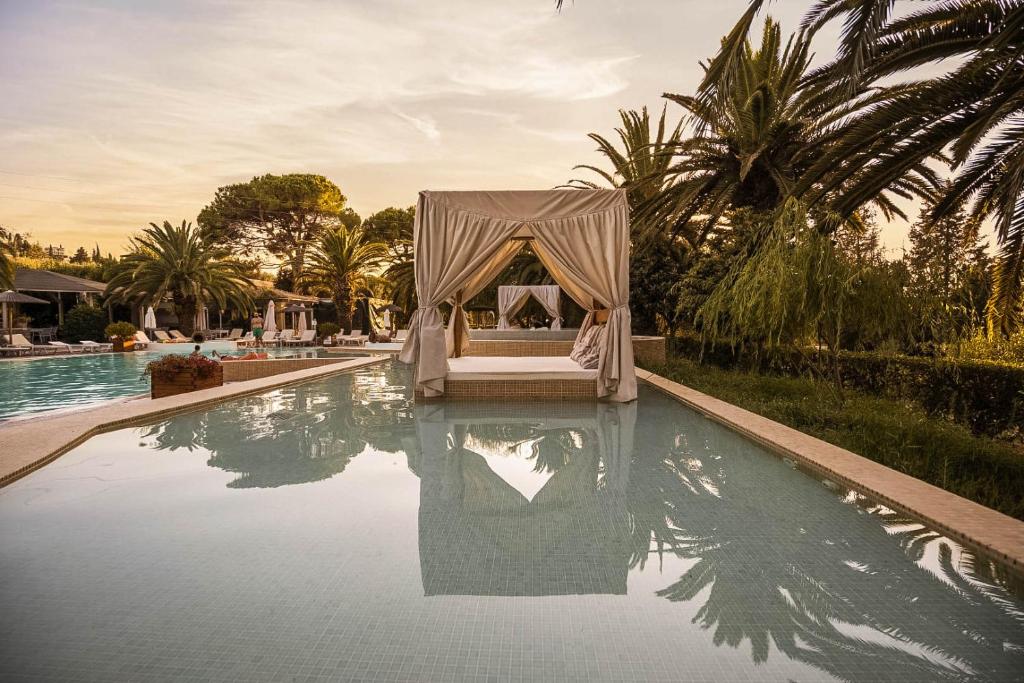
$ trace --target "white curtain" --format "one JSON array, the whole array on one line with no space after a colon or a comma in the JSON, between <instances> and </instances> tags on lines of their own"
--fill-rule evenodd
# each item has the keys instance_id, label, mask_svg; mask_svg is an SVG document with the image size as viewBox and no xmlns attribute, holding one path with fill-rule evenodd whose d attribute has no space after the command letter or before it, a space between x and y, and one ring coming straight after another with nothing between
<instances>
[{"instance_id":1,"label":"white curtain","mask_svg":"<svg viewBox=\"0 0 1024 683\"><path fill-rule=\"evenodd\" d=\"M561 330L560 301L559 303L561 288L556 285L537 285L528 287L531 295L543 306L552 320L551 327L552 330Z\"/></svg>"},{"instance_id":2,"label":"white curtain","mask_svg":"<svg viewBox=\"0 0 1024 683\"><path fill-rule=\"evenodd\" d=\"M414 270L418 307L411 318L407 338L398 358L404 363L416 363L416 384L426 397L443 395L445 377L447 373L447 351L442 317L438 306L458 293L505 248L519 225L519 221L495 218L486 214L464 210L446 203L443 196L451 193L435 193L442 196L435 199L430 192L421 192L418 200L414 228Z\"/></svg>"},{"instance_id":3,"label":"white curtain","mask_svg":"<svg viewBox=\"0 0 1024 683\"><path fill-rule=\"evenodd\" d=\"M637 392L631 336L631 318L628 304L629 290L629 225L628 208L624 199L622 205L599 214L588 214L555 221L538 222L533 225L534 249L552 277L578 301L589 311L578 334L583 335L594 320L594 305L585 305L586 296L610 310L609 318L599 342L598 395L618 402L635 399Z\"/></svg>"},{"instance_id":4,"label":"white curtain","mask_svg":"<svg viewBox=\"0 0 1024 683\"><path fill-rule=\"evenodd\" d=\"M426 397L443 394L448 355L439 304L454 299L465 302L472 294L469 285L494 277L494 263L511 258L520 245L508 243L520 228L527 228L534 238L533 248L556 282L588 311L594 311L595 302L612 310L600 344L598 395L621 403L636 398L628 298L629 215L624 190L553 190L532 192L420 192L414 228L414 269L419 307L410 321L409 334L398 359L407 363L417 363L416 384ZM581 335L594 317L592 313L587 315ZM453 314L464 316L459 308Z\"/></svg>"},{"instance_id":5,"label":"white curtain","mask_svg":"<svg viewBox=\"0 0 1024 683\"><path fill-rule=\"evenodd\" d=\"M460 355L468 353L470 346L470 336L468 319L462 304L473 298L489 284L513 259L517 253L521 250L522 244L516 241L508 241L498 249L491 262L486 265L472 277L456 295L448 300L453 306L452 314L445 335L447 357L455 356L454 327L457 316L461 317L462 323L462 329Z\"/></svg>"},{"instance_id":6,"label":"white curtain","mask_svg":"<svg viewBox=\"0 0 1024 683\"><path fill-rule=\"evenodd\" d=\"M530 294L530 288L526 286L519 286L512 285L508 286L499 286L497 291L499 319L497 325L497 329L502 330L510 329L509 317L515 314L522 306L528 298Z\"/></svg>"},{"instance_id":7,"label":"white curtain","mask_svg":"<svg viewBox=\"0 0 1024 683\"><path fill-rule=\"evenodd\" d=\"M559 301L561 289L558 285L545 285L523 286L509 285L497 287L499 317L497 329L501 330L510 329L509 318L514 315L525 303L531 295L541 304L552 319L551 330L561 330L561 321Z\"/></svg>"}]
</instances>

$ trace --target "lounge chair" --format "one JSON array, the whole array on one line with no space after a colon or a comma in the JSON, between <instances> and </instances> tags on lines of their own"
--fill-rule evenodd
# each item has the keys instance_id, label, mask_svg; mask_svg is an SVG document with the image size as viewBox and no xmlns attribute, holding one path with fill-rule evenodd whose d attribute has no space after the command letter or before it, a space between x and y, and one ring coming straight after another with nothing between
<instances>
[{"instance_id":1,"label":"lounge chair","mask_svg":"<svg viewBox=\"0 0 1024 683\"><path fill-rule=\"evenodd\" d=\"M169 333L171 337L173 342L178 343L187 343L191 341L191 339L183 335L180 331L176 330L170 330Z\"/></svg>"},{"instance_id":2,"label":"lounge chair","mask_svg":"<svg viewBox=\"0 0 1024 683\"><path fill-rule=\"evenodd\" d=\"M290 340L294 338L294 331L291 329L284 329L279 335L277 341L278 345L282 346Z\"/></svg>"},{"instance_id":3,"label":"lounge chair","mask_svg":"<svg viewBox=\"0 0 1024 683\"><path fill-rule=\"evenodd\" d=\"M275 330L273 331L265 332L263 336L261 341L263 345L279 345L278 336L279 332Z\"/></svg>"},{"instance_id":4,"label":"lounge chair","mask_svg":"<svg viewBox=\"0 0 1024 683\"><path fill-rule=\"evenodd\" d=\"M244 336L236 340L235 341L237 347L243 347L255 341L255 337L251 331Z\"/></svg>"},{"instance_id":5,"label":"lounge chair","mask_svg":"<svg viewBox=\"0 0 1024 683\"><path fill-rule=\"evenodd\" d=\"M153 343L142 330L135 332L135 346L138 347L147 348Z\"/></svg>"},{"instance_id":6,"label":"lounge chair","mask_svg":"<svg viewBox=\"0 0 1024 683\"><path fill-rule=\"evenodd\" d=\"M76 352L82 352L86 349L80 344L74 345L58 341L49 341L48 345L57 349L58 352L62 350L69 354Z\"/></svg>"},{"instance_id":7,"label":"lounge chair","mask_svg":"<svg viewBox=\"0 0 1024 683\"><path fill-rule=\"evenodd\" d=\"M292 338L285 340L285 343L289 345L308 345L314 342L316 331L314 330L306 330L301 333L300 338Z\"/></svg>"},{"instance_id":8,"label":"lounge chair","mask_svg":"<svg viewBox=\"0 0 1024 683\"><path fill-rule=\"evenodd\" d=\"M235 341L239 340L242 336L243 332L242 328L233 328L227 336L226 339L229 341Z\"/></svg>"},{"instance_id":9,"label":"lounge chair","mask_svg":"<svg viewBox=\"0 0 1024 683\"><path fill-rule=\"evenodd\" d=\"M164 343L170 343L173 341L165 331L155 330L153 334L159 342Z\"/></svg>"},{"instance_id":10,"label":"lounge chair","mask_svg":"<svg viewBox=\"0 0 1024 683\"><path fill-rule=\"evenodd\" d=\"M110 343L99 343L89 340L84 340L79 342L83 349L87 351L99 352L108 351L112 351L113 345Z\"/></svg>"},{"instance_id":11,"label":"lounge chair","mask_svg":"<svg viewBox=\"0 0 1024 683\"><path fill-rule=\"evenodd\" d=\"M57 348L47 345L37 345L30 343L21 333L16 333L8 337L5 335L8 343L5 348L9 349L14 348L20 349L25 353L52 354L56 353Z\"/></svg>"},{"instance_id":12,"label":"lounge chair","mask_svg":"<svg viewBox=\"0 0 1024 683\"><path fill-rule=\"evenodd\" d=\"M354 334L349 335L343 335L339 337L341 347L342 346L364 346L369 339L369 335Z\"/></svg>"}]
</instances>

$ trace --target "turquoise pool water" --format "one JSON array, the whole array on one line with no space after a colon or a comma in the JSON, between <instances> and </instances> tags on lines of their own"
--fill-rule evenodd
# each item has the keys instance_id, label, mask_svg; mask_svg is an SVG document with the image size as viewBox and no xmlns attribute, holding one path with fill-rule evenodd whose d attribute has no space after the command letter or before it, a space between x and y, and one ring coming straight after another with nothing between
<instances>
[{"instance_id":1,"label":"turquoise pool water","mask_svg":"<svg viewBox=\"0 0 1024 683\"><path fill-rule=\"evenodd\" d=\"M194 346L190 344L155 344L146 352L66 355L0 362L0 420L18 416L78 407L149 392L149 381L142 374L148 362L168 353L189 354ZM239 353L230 342L207 342L202 345L203 352L208 355L215 349L220 353ZM273 355L291 356L318 353L314 349L271 348L264 350Z\"/></svg>"},{"instance_id":2,"label":"turquoise pool water","mask_svg":"<svg viewBox=\"0 0 1024 683\"><path fill-rule=\"evenodd\" d=\"M225 404L218 408L96 437L0 493L0 678L118 680L594 680L863 681L1020 680L1024 665L1024 604L1019 585L1003 568L920 525L850 491L832 488L646 387L635 404L412 404L405 367L384 365Z\"/></svg>"}]
</instances>

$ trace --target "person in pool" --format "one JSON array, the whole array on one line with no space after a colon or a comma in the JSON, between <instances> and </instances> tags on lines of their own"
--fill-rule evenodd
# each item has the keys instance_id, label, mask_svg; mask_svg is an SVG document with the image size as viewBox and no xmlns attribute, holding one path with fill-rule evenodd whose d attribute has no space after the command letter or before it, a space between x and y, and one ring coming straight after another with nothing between
<instances>
[{"instance_id":1,"label":"person in pool","mask_svg":"<svg viewBox=\"0 0 1024 683\"><path fill-rule=\"evenodd\" d=\"M264 320L258 312L252 318L251 323L253 336L255 339L255 345L262 347L262 339L264 331L263 328Z\"/></svg>"}]
</instances>

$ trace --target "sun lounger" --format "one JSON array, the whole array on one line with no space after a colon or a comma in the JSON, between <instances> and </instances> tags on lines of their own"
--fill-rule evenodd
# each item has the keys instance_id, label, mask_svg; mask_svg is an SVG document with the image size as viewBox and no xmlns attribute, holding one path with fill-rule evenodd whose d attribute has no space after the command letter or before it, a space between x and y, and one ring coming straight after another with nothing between
<instances>
[{"instance_id":1,"label":"sun lounger","mask_svg":"<svg viewBox=\"0 0 1024 683\"><path fill-rule=\"evenodd\" d=\"M364 346L369 339L369 335L361 335L353 334L351 335L344 335L339 337L341 347L342 346Z\"/></svg>"},{"instance_id":2,"label":"sun lounger","mask_svg":"<svg viewBox=\"0 0 1024 683\"><path fill-rule=\"evenodd\" d=\"M315 338L316 330L307 330L302 332L299 338L288 339L284 341L289 345L308 345L313 343Z\"/></svg>"},{"instance_id":3,"label":"sun lounger","mask_svg":"<svg viewBox=\"0 0 1024 683\"><path fill-rule=\"evenodd\" d=\"M276 346L279 345L278 338L279 333L275 330L276 331L265 332L261 340L263 345L272 345Z\"/></svg>"},{"instance_id":4,"label":"sun lounger","mask_svg":"<svg viewBox=\"0 0 1024 683\"><path fill-rule=\"evenodd\" d=\"M152 342L151 341L144 332L140 330L135 333L135 346L144 348L148 348Z\"/></svg>"},{"instance_id":5,"label":"sun lounger","mask_svg":"<svg viewBox=\"0 0 1024 683\"><path fill-rule=\"evenodd\" d=\"M170 330L169 333L172 339L176 343L187 343L191 341L191 339L183 335L180 331L176 330Z\"/></svg>"},{"instance_id":6,"label":"sun lounger","mask_svg":"<svg viewBox=\"0 0 1024 683\"><path fill-rule=\"evenodd\" d=\"M294 338L294 331L291 329L284 329L279 335L277 340L278 344L282 346L290 340Z\"/></svg>"},{"instance_id":7,"label":"sun lounger","mask_svg":"<svg viewBox=\"0 0 1024 683\"><path fill-rule=\"evenodd\" d=\"M51 341L47 344L53 347L60 351L62 350L69 354L75 352L82 352L85 350L83 346L79 344L74 345L58 341Z\"/></svg>"},{"instance_id":8,"label":"sun lounger","mask_svg":"<svg viewBox=\"0 0 1024 683\"><path fill-rule=\"evenodd\" d=\"M99 343L89 340L84 340L79 342L83 349L87 351L99 352L106 351L112 351L113 345L109 343Z\"/></svg>"},{"instance_id":9,"label":"sun lounger","mask_svg":"<svg viewBox=\"0 0 1024 683\"><path fill-rule=\"evenodd\" d=\"M235 339L237 347L242 347L246 346L255 341L255 337L253 336L252 332L248 332L246 335L236 340Z\"/></svg>"},{"instance_id":10,"label":"sun lounger","mask_svg":"<svg viewBox=\"0 0 1024 683\"><path fill-rule=\"evenodd\" d=\"M25 353L46 354L53 354L58 351L55 347L47 345L39 345L31 344L21 333L16 333L8 337L5 335L8 343L5 348L21 348Z\"/></svg>"},{"instance_id":11,"label":"sun lounger","mask_svg":"<svg viewBox=\"0 0 1024 683\"><path fill-rule=\"evenodd\" d=\"M236 341L242 337L243 333L242 328L233 328L228 335L226 339L230 341Z\"/></svg>"},{"instance_id":12,"label":"sun lounger","mask_svg":"<svg viewBox=\"0 0 1024 683\"><path fill-rule=\"evenodd\" d=\"M167 333L156 329L153 333L157 340L162 343L171 343L173 340L169 337Z\"/></svg>"}]
</instances>

